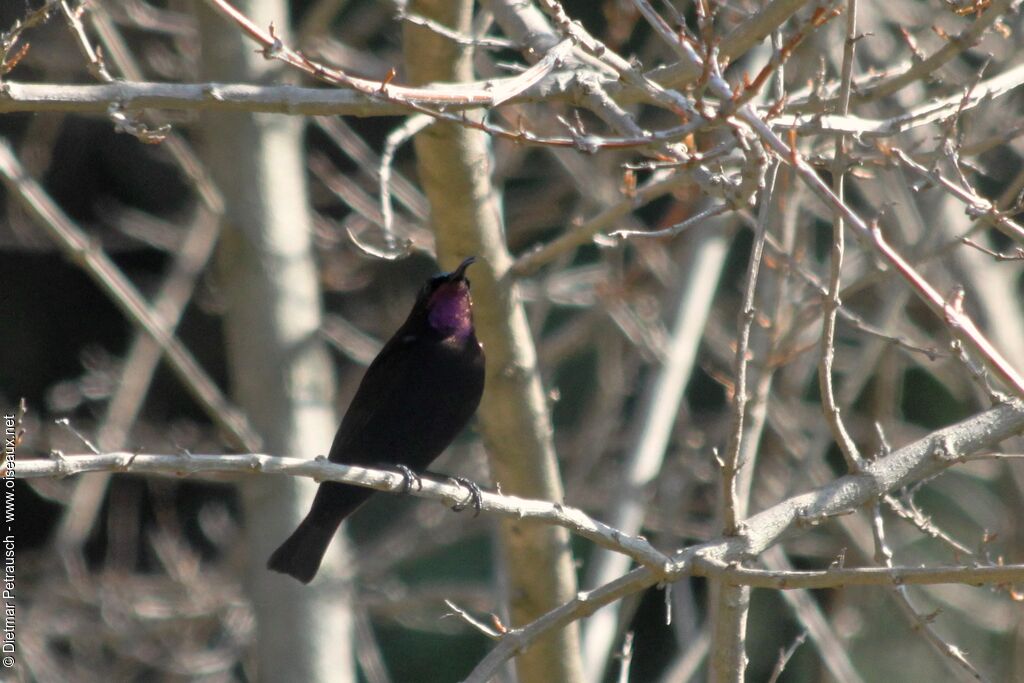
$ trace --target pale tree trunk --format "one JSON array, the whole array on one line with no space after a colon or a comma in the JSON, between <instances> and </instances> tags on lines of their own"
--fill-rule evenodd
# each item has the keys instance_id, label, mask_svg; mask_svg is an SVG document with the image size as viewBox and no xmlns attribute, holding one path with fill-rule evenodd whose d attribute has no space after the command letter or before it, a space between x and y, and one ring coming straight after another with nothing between
<instances>
[{"instance_id":1,"label":"pale tree trunk","mask_svg":"<svg viewBox=\"0 0 1024 683\"><path fill-rule=\"evenodd\" d=\"M513 260L507 251L499 203L490 179L488 139L483 133L447 124L435 124L416 136L417 169L428 200L442 265L449 266L464 256L475 255L480 259L470 273L474 288L474 320L487 356L487 385L479 414L493 474L503 493L562 502L563 492L552 437L552 428L536 362L536 354L524 311L508 272ZM577 584L567 530L506 519L501 524L501 543L511 626L522 626L575 596ZM433 31L406 24L403 43L409 79L413 83L469 80L473 77L469 53ZM574 623L539 640L516 658L517 675L522 683L545 682L575 683L583 680L578 626ZM464 33L470 32L472 1L418 0L409 9Z\"/></svg>"},{"instance_id":2,"label":"pale tree trunk","mask_svg":"<svg viewBox=\"0 0 1024 683\"><path fill-rule=\"evenodd\" d=\"M225 323L232 392L263 439L263 452L311 458L328 450L336 424L333 403L334 384L330 359L318 335L321 319L320 296L312 248L302 143L302 120L291 117L216 113L205 116L202 127L205 158L224 195L226 204L225 225L219 253L219 282L226 302ZM260 681L355 681L350 638L350 614L345 593L325 578L335 573L344 542L337 538L317 581L308 586L264 568L268 555L293 530L308 509L315 486L312 482L254 479L243 485L246 538L245 581L254 607L258 632L255 659ZM258 82L272 66L238 29L200 7L204 79L219 82ZM273 19L277 34L287 39L288 5L280 0L250 0L234 4L265 26Z\"/></svg>"}]
</instances>

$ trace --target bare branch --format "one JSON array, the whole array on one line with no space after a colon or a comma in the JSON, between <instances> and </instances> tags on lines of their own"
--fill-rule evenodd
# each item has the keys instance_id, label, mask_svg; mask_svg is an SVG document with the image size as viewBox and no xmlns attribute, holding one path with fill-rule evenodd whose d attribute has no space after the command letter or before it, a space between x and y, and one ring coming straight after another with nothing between
<instances>
[{"instance_id":1,"label":"bare branch","mask_svg":"<svg viewBox=\"0 0 1024 683\"><path fill-rule=\"evenodd\" d=\"M280 457L256 453L204 455L194 454L170 455L112 452L100 454L61 454L58 458L17 460L15 478L64 477L90 472L119 472L181 477L203 474L279 474L314 478L318 481L340 481L388 492L404 492L408 488L403 473L330 463L322 457L312 460L290 457ZM671 561L641 537L624 535L619 531L591 518L580 510L560 504L481 492L481 510L520 520L548 522L561 526L603 547L625 553L641 564L665 568ZM452 507L465 503L466 487L449 481L436 481L424 476L422 486L409 491L411 495L441 501Z\"/></svg>"},{"instance_id":2,"label":"bare branch","mask_svg":"<svg viewBox=\"0 0 1024 683\"><path fill-rule=\"evenodd\" d=\"M510 631L478 665L466 680L471 683L487 681L502 663L547 631L588 616L605 605L661 582L672 581L690 572L693 563L715 562L727 564L758 554L779 541L787 533L819 524L830 518L859 508L881 494L935 475L967 456L1024 430L1024 401L1015 400L934 433L865 466L860 473L846 475L814 491L789 498L747 519L742 535L719 539L687 548L673 556L673 564L667 573L659 574L646 567L636 569L594 590L582 592L574 599L549 612L529 625Z\"/></svg>"}]
</instances>

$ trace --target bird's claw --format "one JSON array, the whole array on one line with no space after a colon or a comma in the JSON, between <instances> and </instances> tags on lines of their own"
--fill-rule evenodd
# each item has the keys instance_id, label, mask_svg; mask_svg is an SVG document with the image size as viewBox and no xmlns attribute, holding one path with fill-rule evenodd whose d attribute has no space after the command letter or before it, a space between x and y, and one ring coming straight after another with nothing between
<instances>
[{"instance_id":1,"label":"bird's claw","mask_svg":"<svg viewBox=\"0 0 1024 683\"><path fill-rule=\"evenodd\" d=\"M404 494L410 493L414 487L418 490L422 490L422 481L419 475L415 474L409 467L401 464L397 464L393 466L403 475L403 484L400 492Z\"/></svg>"},{"instance_id":2,"label":"bird's claw","mask_svg":"<svg viewBox=\"0 0 1024 683\"><path fill-rule=\"evenodd\" d=\"M482 492L480 486L474 482L464 477L454 476L448 479L466 488L469 492L468 500L453 504L451 509L456 512L460 512L466 510L471 504L474 510L474 518L480 514L482 507Z\"/></svg>"}]
</instances>

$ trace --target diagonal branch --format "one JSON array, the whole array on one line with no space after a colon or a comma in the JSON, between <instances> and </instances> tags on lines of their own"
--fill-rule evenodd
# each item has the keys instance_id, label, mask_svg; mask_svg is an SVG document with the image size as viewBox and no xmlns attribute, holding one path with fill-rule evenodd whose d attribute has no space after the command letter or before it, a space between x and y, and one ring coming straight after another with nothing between
<instances>
[{"instance_id":1,"label":"diagonal branch","mask_svg":"<svg viewBox=\"0 0 1024 683\"><path fill-rule=\"evenodd\" d=\"M511 630L465 680L474 683L486 682L507 659L545 633L590 615L605 605L660 583L673 581L688 575L693 564L730 566L761 553L790 534L812 528L835 516L859 509L882 494L935 476L954 464L969 459L970 455L1024 431L1024 401L1013 400L922 438L868 465L859 473L846 475L818 489L786 499L747 519L742 535L721 538L688 548L673 556L673 565L664 573L640 567L594 590L584 592L523 628Z\"/></svg>"},{"instance_id":2,"label":"diagonal branch","mask_svg":"<svg viewBox=\"0 0 1024 683\"><path fill-rule=\"evenodd\" d=\"M168 329L166 322L154 313L134 286L109 259L63 212L36 181L28 176L8 143L0 139L0 176L7 187L58 245L102 288L129 319L153 339L162 349L166 358L178 377L215 422L240 446L251 450L259 445L260 439L237 408L230 403L188 350Z\"/></svg>"}]
</instances>

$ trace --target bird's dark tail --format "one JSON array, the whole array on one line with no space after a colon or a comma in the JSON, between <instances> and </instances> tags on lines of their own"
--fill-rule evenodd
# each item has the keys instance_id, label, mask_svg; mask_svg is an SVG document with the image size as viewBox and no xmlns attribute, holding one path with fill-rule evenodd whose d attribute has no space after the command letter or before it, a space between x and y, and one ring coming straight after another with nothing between
<instances>
[{"instance_id":1,"label":"bird's dark tail","mask_svg":"<svg viewBox=\"0 0 1024 683\"><path fill-rule=\"evenodd\" d=\"M267 563L268 569L289 575L304 583L309 583L316 575L327 549L343 519L353 512L373 493L372 489L341 484L334 482L324 482L319 488L310 511L298 527L270 557Z\"/></svg>"}]
</instances>

